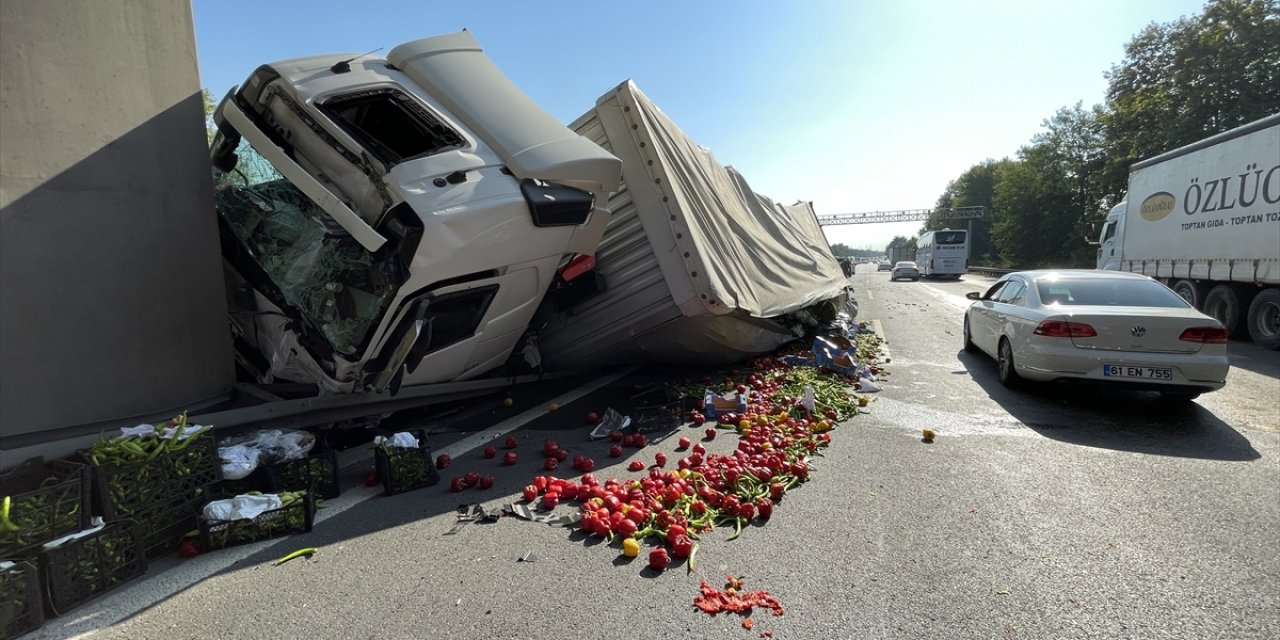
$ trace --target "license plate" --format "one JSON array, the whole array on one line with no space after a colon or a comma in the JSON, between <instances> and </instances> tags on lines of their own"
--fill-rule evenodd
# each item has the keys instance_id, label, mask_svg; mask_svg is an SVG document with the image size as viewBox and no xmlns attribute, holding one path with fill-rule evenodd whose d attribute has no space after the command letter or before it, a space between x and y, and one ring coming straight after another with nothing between
<instances>
[{"instance_id":1,"label":"license plate","mask_svg":"<svg viewBox=\"0 0 1280 640\"><path fill-rule=\"evenodd\" d=\"M1155 367L1148 367L1117 365L1107 364L1103 366L1103 375L1106 377L1114 377L1155 380L1171 381L1173 377L1171 368Z\"/></svg>"}]
</instances>

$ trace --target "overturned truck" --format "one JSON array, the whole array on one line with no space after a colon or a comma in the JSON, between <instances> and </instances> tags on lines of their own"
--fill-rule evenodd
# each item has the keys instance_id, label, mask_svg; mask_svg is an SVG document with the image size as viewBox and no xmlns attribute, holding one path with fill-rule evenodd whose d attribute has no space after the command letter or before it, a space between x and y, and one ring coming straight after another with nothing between
<instances>
[{"instance_id":1,"label":"overturned truck","mask_svg":"<svg viewBox=\"0 0 1280 640\"><path fill-rule=\"evenodd\" d=\"M398 45L385 58L338 56L309 57L264 65L219 104L211 153L237 364L243 377L259 382L290 381L317 385L324 393L374 393L536 367L578 368L619 361L729 362L772 349L848 309L847 282L807 202L785 207L755 193L739 174L696 145L628 81L606 94L589 113L567 128L536 106L489 62L469 32Z\"/></svg>"},{"instance_id":2,"label":"overturned truck","mask_svg":"<svg viewBox=\"0 0 1280 640\"><path fill-rule=\"evenodd\" d=\"M529 99L490 62L470 34L465 32L398 45L384 58L341 55L301 58L262 66L217 106L211 154L236 357L242 376L258 382L287 381L314 384L327 393L395 392L400 386L473 378L503 365L516 350L548 289L572 289L570 274L583 275L610 216L601 206L619 184L621 161L559 123Z\"/></svg>"}]
</instances>

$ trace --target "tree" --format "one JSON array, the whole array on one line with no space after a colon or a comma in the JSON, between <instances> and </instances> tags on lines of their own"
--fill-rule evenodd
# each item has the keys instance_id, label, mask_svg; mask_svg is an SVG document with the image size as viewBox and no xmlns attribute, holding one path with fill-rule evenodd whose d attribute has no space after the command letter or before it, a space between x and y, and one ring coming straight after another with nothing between
<instances>
[{"instance_id":1,"label":"tree","mask_svg":"<svg viewBox=\"0 0 1280 640\"><path fill-rule=\"evenodd\" d=\"M1044 121L1045 131L1034 137L1032 144L1019 151L1019 162L1006 165L996 172L993 208L996 219L993 232L1002 260L1019 268L1050 266L1064 267L1085 266L1092 262L1092 250L1084 240L1086 219L1099 206L1102 196L1099 180L1103 163L1103 131L1100 106L1087 111L1079 104L1072 108L1060 109L1051 119Z\"/></svg>"},{"instance_id":2,"label":"tree","mask_svg":"<svg viewBox=\"0 0 1280 640\"><path fill-rule=\"evenodd\" d=\"M952 209L961 207L984 206L984 217L960 222L970 228L970 262L976 264L990 264L995 262L998 254L991 238L991 230L994 220L993 201L997 168L1013 162L1007 158L999 161L989 159L971 167L950 183L935 204L935 209ZM921 228L920 233L946 228L958 222L945 220L938 216L932 216Z\"/></svg>"},{"instance_id":3,"label":"tree","mask_svg":"<svg viewBox=\"0 0 1280 640\"><path fill-rule=\"evenodd\" d=\"M209 89L206 88L202 90L203 103L207 137L207 141L211 144L216 132L216 126L213 120L213 116L216 106L213 95Z\"/></svg>"},{"instance_id":4,"label":"tree","mask_svg":"<svg viewBox=\"0 0 1280 640\"><path fill-rule=\"evenodd\" d=\"M1109 82L1105 117L1107 161L1100 181L1108 198L1117 199L1125 189L1130 164L1280 111L1280 0L1209 0L1202 14L1161 25L1150 24L1125 46L1125 59L1105 74Z\"/></svg>"}]
</instances>

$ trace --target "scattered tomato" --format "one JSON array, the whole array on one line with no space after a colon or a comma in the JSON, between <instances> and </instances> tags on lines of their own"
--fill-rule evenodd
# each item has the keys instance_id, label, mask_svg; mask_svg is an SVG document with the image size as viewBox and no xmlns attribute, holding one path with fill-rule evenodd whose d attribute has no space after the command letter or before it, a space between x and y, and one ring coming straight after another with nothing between
<instances>
[{"instance_id":1,"label":"scattered tomato","mask_svg":"<svg viewBox=\"0 0 1280 640\"><path fill-rule=\"evenodd\" d=\"M487 459L495 458L496 454L496 448L493 446L486 446L483 451L483 457Z\"/></svg>"},{"instance_id":2,"label":"scattered tomato","mask_svg":"<svg viewBox=\"0 0 1280 640\"><path fill-rule=\"evenodd\" d=\"M440 454L436 460L436 469L444 469L449 467L451 463L451 457L447 454Z\"/></svg>"},{"instance_id":3,"label":"scattered tomato","mask_svg":"<svg viewBox=\"0 0 1280 640\"><path fill-rule=\"evenodd\" d=\"M503 463L508 466L517 464L518 457L515 452L508 452L504 454Z\"/></svg>"}]
</instances>

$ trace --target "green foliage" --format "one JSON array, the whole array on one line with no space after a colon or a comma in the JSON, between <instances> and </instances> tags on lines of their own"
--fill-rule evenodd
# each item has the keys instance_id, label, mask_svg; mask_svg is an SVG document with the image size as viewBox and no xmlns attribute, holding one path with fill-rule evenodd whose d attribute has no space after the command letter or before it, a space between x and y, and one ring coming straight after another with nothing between
<instances>
[{"instance_id":1,"label":"green foliage","mask_svg":"<svg viewBox=\"0 0 1280 640\"><path fill-rule=\"evenodd\" d=\"M213 120L213 116L216 106L212 92L206 88L202 90L203 103L207 138L207 142L211 143L217 130Z\"/></svg>"},{"instance_id":2,"label":"green foliage","mask_svg":"<svg viewBox=\"0 0 1280 640\"><path fill-rule=\"evenodd\" d=\"M837 243L830 246L834 256L839 257L852 257L867 258L880 255L879 250L869 249L855 249L842 243Z\"/></svg>"},{"instance_id":3,"label":"green foliage","mask_svg":"<svg viewBox=\"0 0 1280 640\"><path fill-rule=\"evenodd\" d=\"M1109 83L1105 106L1061 108L1014 160L988 161L975 165L949 184L936 203L938 208L989 205L990 216L973 222L971 262L990 261L1017 268L1044 266L1093 267L1095 252L1084 240L1087 222L1100 220L1108 209L1123 197L1131 164L1280 111L1280 0L1209 0L1201 14L1143 28L1125 47L1125 59L1105 73ZM921 231L946 227L943 220L929 220Z\"/></svg>"}]
</instances>

